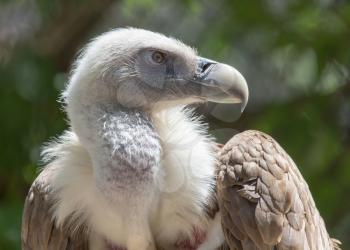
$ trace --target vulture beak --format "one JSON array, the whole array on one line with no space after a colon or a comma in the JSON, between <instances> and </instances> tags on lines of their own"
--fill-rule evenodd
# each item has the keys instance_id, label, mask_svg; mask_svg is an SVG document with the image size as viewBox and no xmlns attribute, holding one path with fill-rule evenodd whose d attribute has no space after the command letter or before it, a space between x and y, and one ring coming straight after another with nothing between
<instances>
[{"instance_id":1,"label":"vulture beak","mask_svg":"<svg viewBox=\"0 0 350 250\"><path fill-rule=\"evenodd\" d=\"M232 67L226 64L219 63L208 59L199 57L197 60L197 68L194 77L192 81L201 85L201 97L213 102L222 103L241 103L241 113L247 105L249 93L247 84L245 79L239 71Z\"/></svg>"}]
</instances>

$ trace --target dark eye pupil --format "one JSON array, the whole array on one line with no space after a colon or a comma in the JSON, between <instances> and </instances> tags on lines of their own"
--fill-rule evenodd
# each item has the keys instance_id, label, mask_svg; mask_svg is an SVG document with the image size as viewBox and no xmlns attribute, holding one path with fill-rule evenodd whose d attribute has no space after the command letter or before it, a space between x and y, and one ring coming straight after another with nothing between
<instances>
[{"instance_id":1,"label":"dark eye pupil","mask_svg":"<svg viewBox=\"0 0 350 250\"><path fill-rule=\"evenodd\" d=\"M165 58L163 53L159 52L154 52L152 56L152 59L157 63L161 63L163 62Z\"/></svg>"}]
</instances>

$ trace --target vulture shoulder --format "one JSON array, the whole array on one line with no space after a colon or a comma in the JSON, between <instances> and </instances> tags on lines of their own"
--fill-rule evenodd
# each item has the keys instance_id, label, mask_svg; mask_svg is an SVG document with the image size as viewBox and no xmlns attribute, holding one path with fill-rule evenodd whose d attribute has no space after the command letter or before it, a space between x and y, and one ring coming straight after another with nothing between
<instances>
[{"instance_id":1,"label":"vulture shoulder","mask_svg":"<svg viewBox=\"0 0 350 250\"><path fill-rule=\"evenodd\" d=\"M222 224L225 237L230 249L277 249L312 250L339 249L340 242L329 237L324 222L317 209L307 184L293 161L289 156L273 138L261 132L255 131L246 131L234 136L219 152L217 189L219 205L222 216Z\"/></svg>"},{"instance_id":2,"label":"vulture shoulder","mask_svg":"<svg viewBox=\"0 0 350 250\"><path fill-rule=\"evenodd\" d=\"M24 250L66 250L70 249L79 250L88 250L88 243L87 230L85 230L84 226L81 227L73 233L68 227L68 225L64 225L61 227L56 227L53 217L52 208L54 203L53 199L55 197L49 183L50 177L53 173L54 169L51 167L46 167L36 179L33 183L26 198L24 206L22 221L22 230L21 234L22 248Z\"/></svg>"}]
</instances>

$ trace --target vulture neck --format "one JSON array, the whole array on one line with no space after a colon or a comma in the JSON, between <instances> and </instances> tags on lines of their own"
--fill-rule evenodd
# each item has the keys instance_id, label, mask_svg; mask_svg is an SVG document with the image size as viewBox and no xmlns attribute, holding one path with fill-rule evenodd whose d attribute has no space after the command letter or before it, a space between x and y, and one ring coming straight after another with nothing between
<instances>
[{"instance_id":1,"label":"vulture neck","mask_svg":"<svg viewBox=\"0 0 350 250\"><path fill-rule=\"evenodd\" d=\"M126 245L126 226L137 231L130 235L136 235L150 227L158 242L163 245L176 243L180 234L192 238L193 226L207 231L207 216L204 208L210 199L213 191L215 158L212 152L212 140L207 136L206 127L189 111L178 105L170 107L165 110L153 109L149 111L125 108L117 104L101 104L81 102L87 98L76 98L72 95L67 95L67 110L74 136L63 140L62 145L53 146L47 153L61 156L53 164L63 166L53 181L59 202L55 211L55 217L60 225L73 214L80 215L79 224L86 220L90 228L115 244Z\"/></svg>"},{"instance_id":2,"label":"vulture neck","mask_svg":"<svg viewBox=\"0 0 350 250\"><path fill-rule=\"evenodd\" d=\"M72 127L73 131L77 134L80 140L90 154L93 165L94 176L97 186L108 198L113 199L113 190L118 191L128 189L133 192L137 191L137 184L141 188L143 183L148 182L153 182L161 160L161 147L159 138L149 113L138 109L126 108L117 104L99 105L84 105L71 117Z\"/></svg>"}]
</instances>

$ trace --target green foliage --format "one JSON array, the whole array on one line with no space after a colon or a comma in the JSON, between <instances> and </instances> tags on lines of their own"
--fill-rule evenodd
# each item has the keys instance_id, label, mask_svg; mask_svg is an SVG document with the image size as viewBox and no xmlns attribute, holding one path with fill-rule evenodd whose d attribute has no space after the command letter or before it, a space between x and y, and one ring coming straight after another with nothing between
<instances>
[{"instance_id":1,"label":"green foliage","mask_svg":"<svg viewBox=\"0 0 350 250\"><path fill-rule=\"evenodd\" d=\"M20 243L20 234L21 212L25 195L38 170L39 156L40 148L44 142L54 135L60 133L66 127L63 115L59 108L59 104L56 102L59 92L55 89L53 84L47 84L54 82L55 72L51 62L23 50L18 52L11 62L0 70L1 80L1 89L0 96L1 100L0 111L2 115L1 124L1 152L0 175L0 243L1 249L19 249Z\"/></svg>"}]
</instances>

